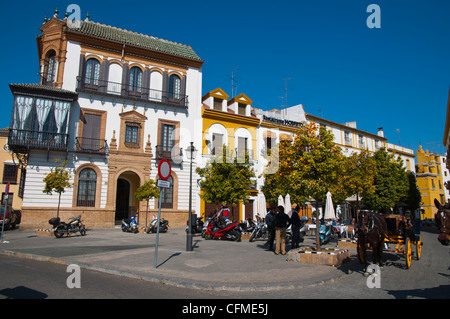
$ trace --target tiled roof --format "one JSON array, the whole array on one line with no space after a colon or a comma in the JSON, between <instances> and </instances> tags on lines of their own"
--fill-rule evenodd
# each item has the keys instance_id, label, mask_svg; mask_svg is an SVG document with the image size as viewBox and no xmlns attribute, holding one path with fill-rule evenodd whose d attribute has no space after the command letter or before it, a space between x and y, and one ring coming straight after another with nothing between
<instances>
[{"instance_id":1,"label":"tiled roof","mask_svg":"<svg viewBox=\"0 0 450 319\"><path fill-rule=\"evenodd\" d=\"M22 90L37 92L46 93L44 92L51 93L56 93L56 94L65 96L70 97L75 100L79 97L77 93L72 91L66 90L56 87L46 85L36 84L9 84L10 88L13 93L17 91L24 91Z\"/></svg>"},{"instance_id":2,"label":"tiled roof","mask_svg":"<svg viewBox=\"0 0 450 319\"><path fill-rule=\"evenodd\" d=\"M174 42L169 41L146 35L106 25L90 21L81 21L80 27L75 29L70 30L74 32L102 39L139 47L142 48L167 54L181 57L197 61L202 61L200 57L195 53L192 47Z\"/></svg>"}]
</instances>

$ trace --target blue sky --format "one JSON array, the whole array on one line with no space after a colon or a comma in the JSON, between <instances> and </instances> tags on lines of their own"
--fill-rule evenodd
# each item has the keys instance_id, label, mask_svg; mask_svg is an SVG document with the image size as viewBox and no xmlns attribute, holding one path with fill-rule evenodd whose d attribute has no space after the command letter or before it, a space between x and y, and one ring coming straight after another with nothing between
<instances>
[{"instance_id":1,"label":"blue sky","mask_svg":"<svg viewBox=\"0 0 450 319\"><path fill-rule=\"evenodd\" d=\"M237 94L244 93L254 101L253 106L267 110L284 105L285 82L287 78L287 106L302 104L306 112L339 123L356 121L358 128L375 134L378 127L383 127L387 141L417 150L419 143L426 149L443 154L445 150L442 144L450 82L450 0L327 0L305 1L228 0L223 2L205 1L151 1L17 1L3 3L3 14L0 24L3 34L4 54L8 53L0 77L0 92L3 115L0 119L0 127L8 127L12 103L12 97L8 83L37 83L39 68L35 36L46 15L50 18L57 6L62 19L69 4L74 3L80 6L83 20L89 10L91 20L185 44L191 45L203 60L203 94L218 87L231 95L231 71L237 69L234 74ZM370 14L366 11L368 4L378 4L381 10L381 29L369 29L365 22Z\"/></svg>"}]
</instances>

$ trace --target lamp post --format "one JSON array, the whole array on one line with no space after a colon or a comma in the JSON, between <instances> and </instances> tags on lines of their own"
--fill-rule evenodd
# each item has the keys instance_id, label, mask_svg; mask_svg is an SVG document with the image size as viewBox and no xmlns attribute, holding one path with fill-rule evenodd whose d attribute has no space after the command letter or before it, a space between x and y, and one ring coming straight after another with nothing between
<instances>
[{"instance_id":1,"label":"lamp post","mask_svg":"<svg viewBox=\"0 0 450 319\"><path fill-rule=\"evenodd\" d=\"M191 232L192 224L192 173L193 159L196 157L197 151L193 145L192 141L191 144L186 150L187 156L190 161L190 174L189 195L189 208L188 225L189 225L187 233L186 250L187 251L191 251L193 250L192 243L192 230Z\"/></svg>"}]
</instances>

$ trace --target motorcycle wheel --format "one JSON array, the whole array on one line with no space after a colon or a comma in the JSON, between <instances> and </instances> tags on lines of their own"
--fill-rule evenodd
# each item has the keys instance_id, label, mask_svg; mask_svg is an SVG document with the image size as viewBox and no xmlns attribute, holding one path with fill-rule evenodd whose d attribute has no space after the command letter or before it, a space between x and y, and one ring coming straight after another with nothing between
<instances>
[{"instance_id":1,"label":"motorcycle wheel","mask_svg":"<svg viewBox=\"0 0 450 319\"><path fill-rule=\"evenodd\" d=\"M289 244L290 243L292 239L292 235L289 233L287 233L286 236L286 241L285 239L286 244Z\"/></svg>"},{"instance_id":2,"label":"motorcycle wheel","mask_svg":"<svg viewBox=\"0 0 450 319\"><path fill-rule=\"evenodd\" d=\"M254 242L257 234L259 232L257 231L253 231L249 240L249 242Z\"/></svg>"},{"instance_id":3,"label":"motorcycle wheel","mask_svg":"<svg viewBox=\"0 0 450 319\"><path fill-rule=\"evenodd\" d=\"M209 240L213 238L213 235L211 234L209 234L205 232L204 237L205 240Z\"/></svg>"},{"instance_id":4,"label":"motorcycle wheel","mask_svg":"<svg viewBox=\"0 0 450 319\"><path fill-rule=\"evenodd\" d=\"M64 227L62 226L57 226L55 230L54 229L54 234L56 238L60 238L62 237L64 233L60 232L64 230Z\"/></svg>"},{"instance_id":5,"label":"motorcycle wheel","mask_svg":"<svg viewBox=\"0 0 450 319\"><path fill-rule=\"evenodd\" d=\"M86 230L84 225L80 225L79 229L81 236L85 236L86 234Z\"/></svg>"},{"instance_id":6,"label":"motorcycle wheel","mask_svg":"<svg viewBox=\"0 0 450 319\"><path fill-rule=\"evenodd\" d=\"M241 232L237 231L235 231L231 234L235 237L234 238L233 240L236 241L240 241L241 239Z\"/></svg>"}]
</instances>

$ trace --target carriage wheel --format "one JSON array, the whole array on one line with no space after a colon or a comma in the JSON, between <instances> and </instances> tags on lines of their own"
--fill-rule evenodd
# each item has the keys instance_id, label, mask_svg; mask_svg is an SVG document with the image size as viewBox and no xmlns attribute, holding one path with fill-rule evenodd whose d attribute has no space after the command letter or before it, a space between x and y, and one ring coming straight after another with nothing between
<instances>
[{"instance_id":1,"label":"carriage wheel","mask_svg":"<svg viewBox=\"0 0 450 319\"><path fill-rule=\"evenodd\" d=\"M407 269L409 269L411 265L412 256L411 245L411 240L408 238L406 238L405 246L404 250L405 248L406 261L406 265Z\"/></svg>"},{"instance_id":2,"label":"carriage wheel","mask_svg":"<svg viewBox=\"0 0 450 319\"><path fill-rule=\"evenodd\" d=\"M420 235L416 243L416 254L417 260L420 260L421 256L421 250L422 246L421 237Z\"/></svg>"}]
</instances>

